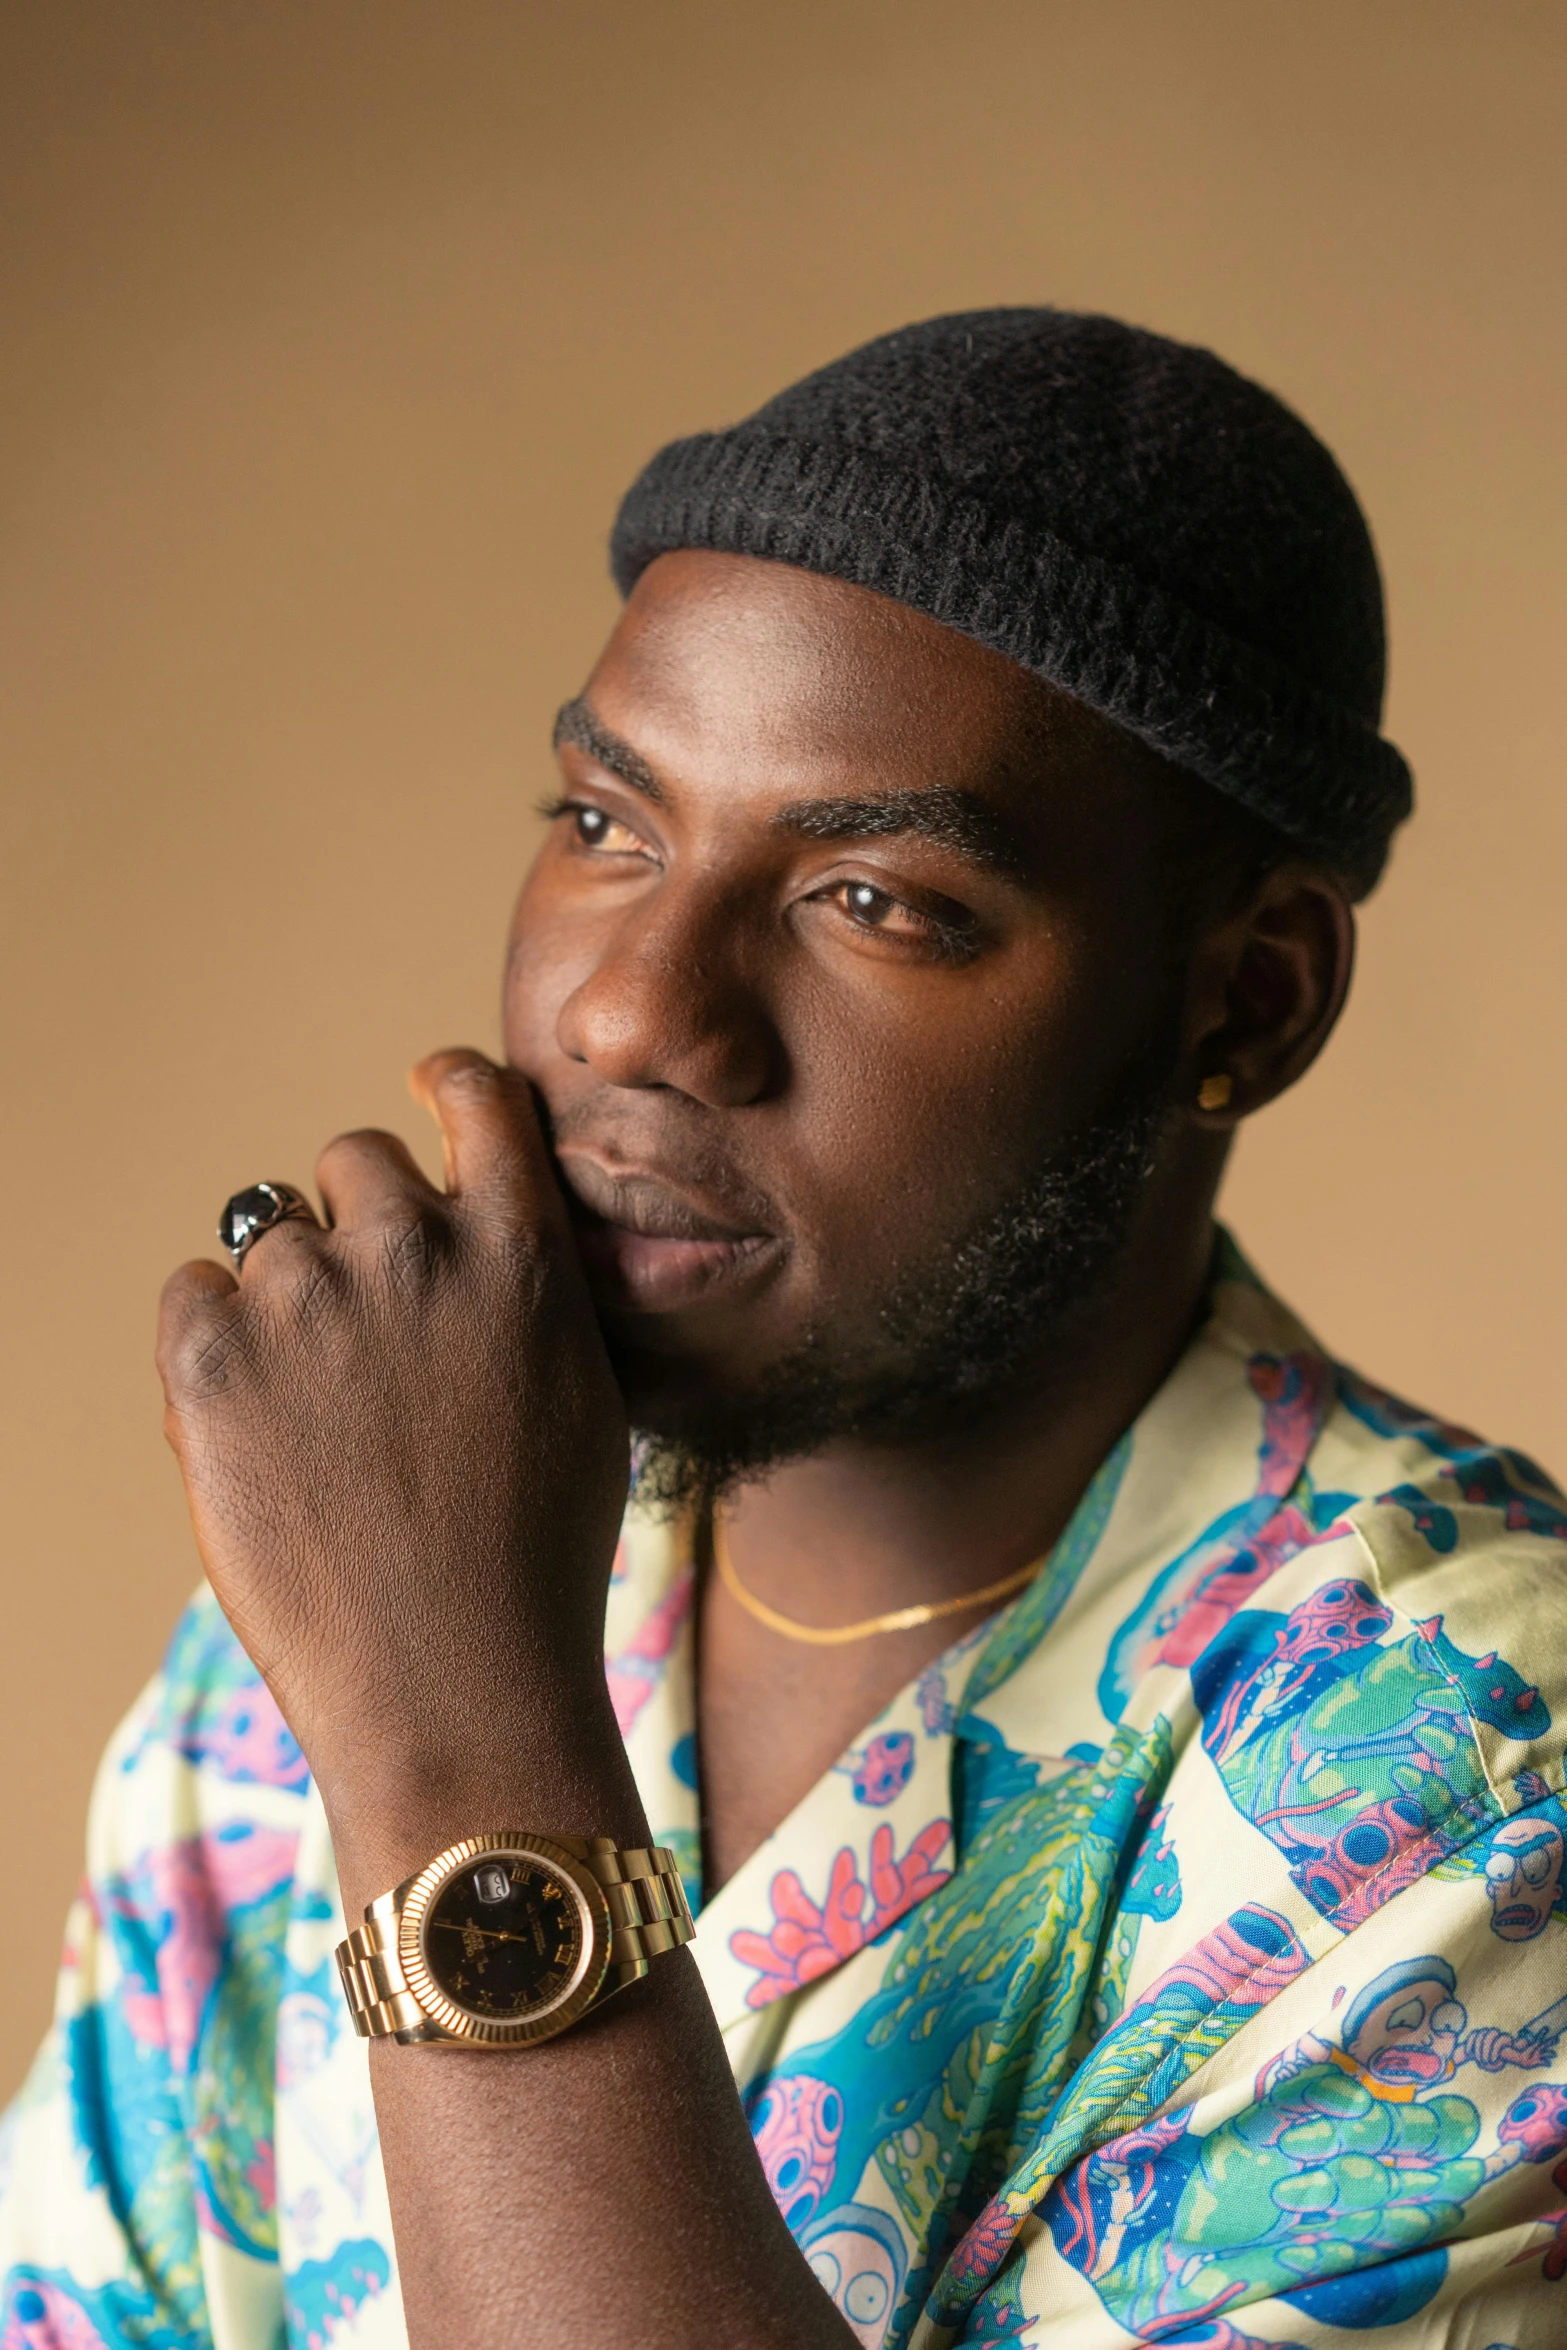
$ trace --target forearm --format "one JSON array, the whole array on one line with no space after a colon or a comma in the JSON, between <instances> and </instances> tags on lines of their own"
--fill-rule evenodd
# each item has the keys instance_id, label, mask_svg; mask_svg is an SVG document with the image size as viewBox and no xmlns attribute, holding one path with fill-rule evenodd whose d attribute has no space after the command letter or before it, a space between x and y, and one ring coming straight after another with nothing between
<instances>
[{"instance_id":1,"label":"forearm","mask_svg":"<svg viewBox=\"0 0 1567 2350\"><path fill-rule=\"evenodd\" d=\"M689 1953L677 1951L562 2037L531 2049L491 2052L377 2042L372 2071L411 2350L508 2350L569 2340L578 2350L684 2350L710 2342L727 2350L843 2350L853 2339L806 2267L773 2202L758 2162L705 1991ZM461 1836L490 1828L607 1834L624 1844L647 1844L650 1835L612 1719L577 1704L548 1719L536 1708L487 1769L461 1773L445 1785L362 1787L329 1801L348 1918Z\"/></svg>"},{"instance_id":2,"label":"forearm","mask_svg":"<svg viewBox=\"0 0 1567 2350\"><path fill-rule=\"evenodd\" d=\"M605 1598L628 1479L627 1419L525 1080L470 1053L436 1055L420 1072L446 1136L449 1190L435 1192L400 1143L375 1134L341 1137L320 1162L327 1226L292 1217L263 1233L235 1279L212 1264L187 1266L166 1289L159 1342L169 1421L212 1586L304 1751L327 1808L348 1921L458 1841L495 1830L607 1838L634 1849L651 1841L603 1679ZM851 2338L799 2254L769 2196L698 1975L678 1947L654 1958L652 1974L534 2047L375 2046L372 2075L413 2350L631 2349L845 2350ZM479 1945L524 1940L468 1920Z\"/></svg>"}]
</instances>

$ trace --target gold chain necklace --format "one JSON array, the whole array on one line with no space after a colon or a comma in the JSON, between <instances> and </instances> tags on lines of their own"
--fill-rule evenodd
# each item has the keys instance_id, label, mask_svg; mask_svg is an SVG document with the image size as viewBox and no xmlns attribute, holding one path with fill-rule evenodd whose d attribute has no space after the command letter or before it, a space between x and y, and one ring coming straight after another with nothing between
<instances>
[{"instance_id":1,"label":"gold chain necklace","mask_svg":"<svg viewBox=\"0 0 1567 2350\"><path fill-rule=\"evenodd\" d=\"M711 1522L712 1552L719 1579L730 1596L757 1621L777 1634L803 1644L826 1647L848 1644L878 1634L910 1629L1008 1597L1023 1589L1036 1575L1042 1562L1035 1561L1011 1575L974 1591L938 1602L916 1604L840 1627L824 1629L803 1624L780 1613L750 1593L740 1581L730 1555L721 1517L715 1510Z\"/></svg>"}]
</instances>

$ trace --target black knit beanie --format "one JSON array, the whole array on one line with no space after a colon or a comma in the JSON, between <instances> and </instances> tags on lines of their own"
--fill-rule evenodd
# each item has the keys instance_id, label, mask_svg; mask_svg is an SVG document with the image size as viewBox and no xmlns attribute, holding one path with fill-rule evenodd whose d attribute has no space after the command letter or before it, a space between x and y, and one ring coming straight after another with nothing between
<instances>
[{"instance_id":1,"label":"black knit beanie","mask_svg":"<svg viewBox=\"0 0 1567 2350\"><path fill-rule=\"evenodd\" d=\"M612 538L613 573L624 594L659 553L689 547L776 559L882 592L1008 656L1088 704L1332 864L1372 877L1413 798L1406 761L1379 733L1386 646L1379 570L1363 514L1332 456L1290 409L1207 352L1098 316L1016 307L942 317L881 337L808 377L730 429L672 442L653 458L623 501Z\"/></svg>"}]
</instances>

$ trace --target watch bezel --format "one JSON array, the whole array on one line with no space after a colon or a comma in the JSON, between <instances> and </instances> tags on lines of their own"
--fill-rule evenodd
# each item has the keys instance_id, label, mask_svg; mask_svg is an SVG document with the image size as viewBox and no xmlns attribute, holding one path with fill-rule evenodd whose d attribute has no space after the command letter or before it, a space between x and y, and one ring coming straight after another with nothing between
<instances>
[{"instance_id":1,"label":"watch bezel","mask_svg":"<svg viewBox=\"0 0 1567 2350\"><path fill-rule=\"evenodd\" d=\"M548 1837L526 1831L500 1831L463 1839L436 1856L411 1883L398 1921L398 1956L407 1986L430 2021L451 2039L486 2046L524 2046L548 2040L580 2020L601 1989L610 1959L611 1921L603 1889L586 1865ZM567 1987L541 2011L517 2020L493 2021L475 2016L450 1997L435 1978L425 1952L425 1928L434 1903L452 1877L477 1858L503 1853L542 1863L566 1883L575 1899L582 1932L580 1956Z\"/></svg>"}]
</instances>

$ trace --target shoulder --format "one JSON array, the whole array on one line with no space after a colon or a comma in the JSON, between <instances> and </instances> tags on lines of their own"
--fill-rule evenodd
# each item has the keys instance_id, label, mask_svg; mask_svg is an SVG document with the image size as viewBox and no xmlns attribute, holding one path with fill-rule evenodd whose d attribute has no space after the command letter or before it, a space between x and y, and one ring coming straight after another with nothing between
<instances>
[{"instance_id":1,"label":"shoulder","mask_svg":"<svg viewBox=\"0 0 1567 2350\"><path fill-rule=\"evenodd\" d=\"M1347 1929L1506 1817L1562 1786L1567 1710L1567 1505L1549 1480L1522 1457L1412 1409L1346 1372L1334 1372L1334 1395L1309 1462L1309 1516L1315 1527L1205 1646L1190 1667L1202 1749L1231 1802L1284 1859L1294 1884L1318 1913Z\"/></svg>"},{"instance_id":2,"label":"shoulder","mask_svg":"<svg viewBox=\"0 0 1567 2350\"><path fill-rule=\"evenodd\" d=\"M1336 1399L1312 1463L1320 1490L1345 1481L1341 1515L1323 1532L1324 1549L1347 1533L1365 1563L1366 1577L1398 1629L1419 1640L1422 1663L1471 1721L1494 1774L1509 1776L1528 1765L1551 1764L1559 1778L1562 1738L1552 1725L1567 1712L1567 1500L1547 1473L1523 1455L1402 1402L1350 1371L1336 1373Z\"/></svg>"}]
</instances>

